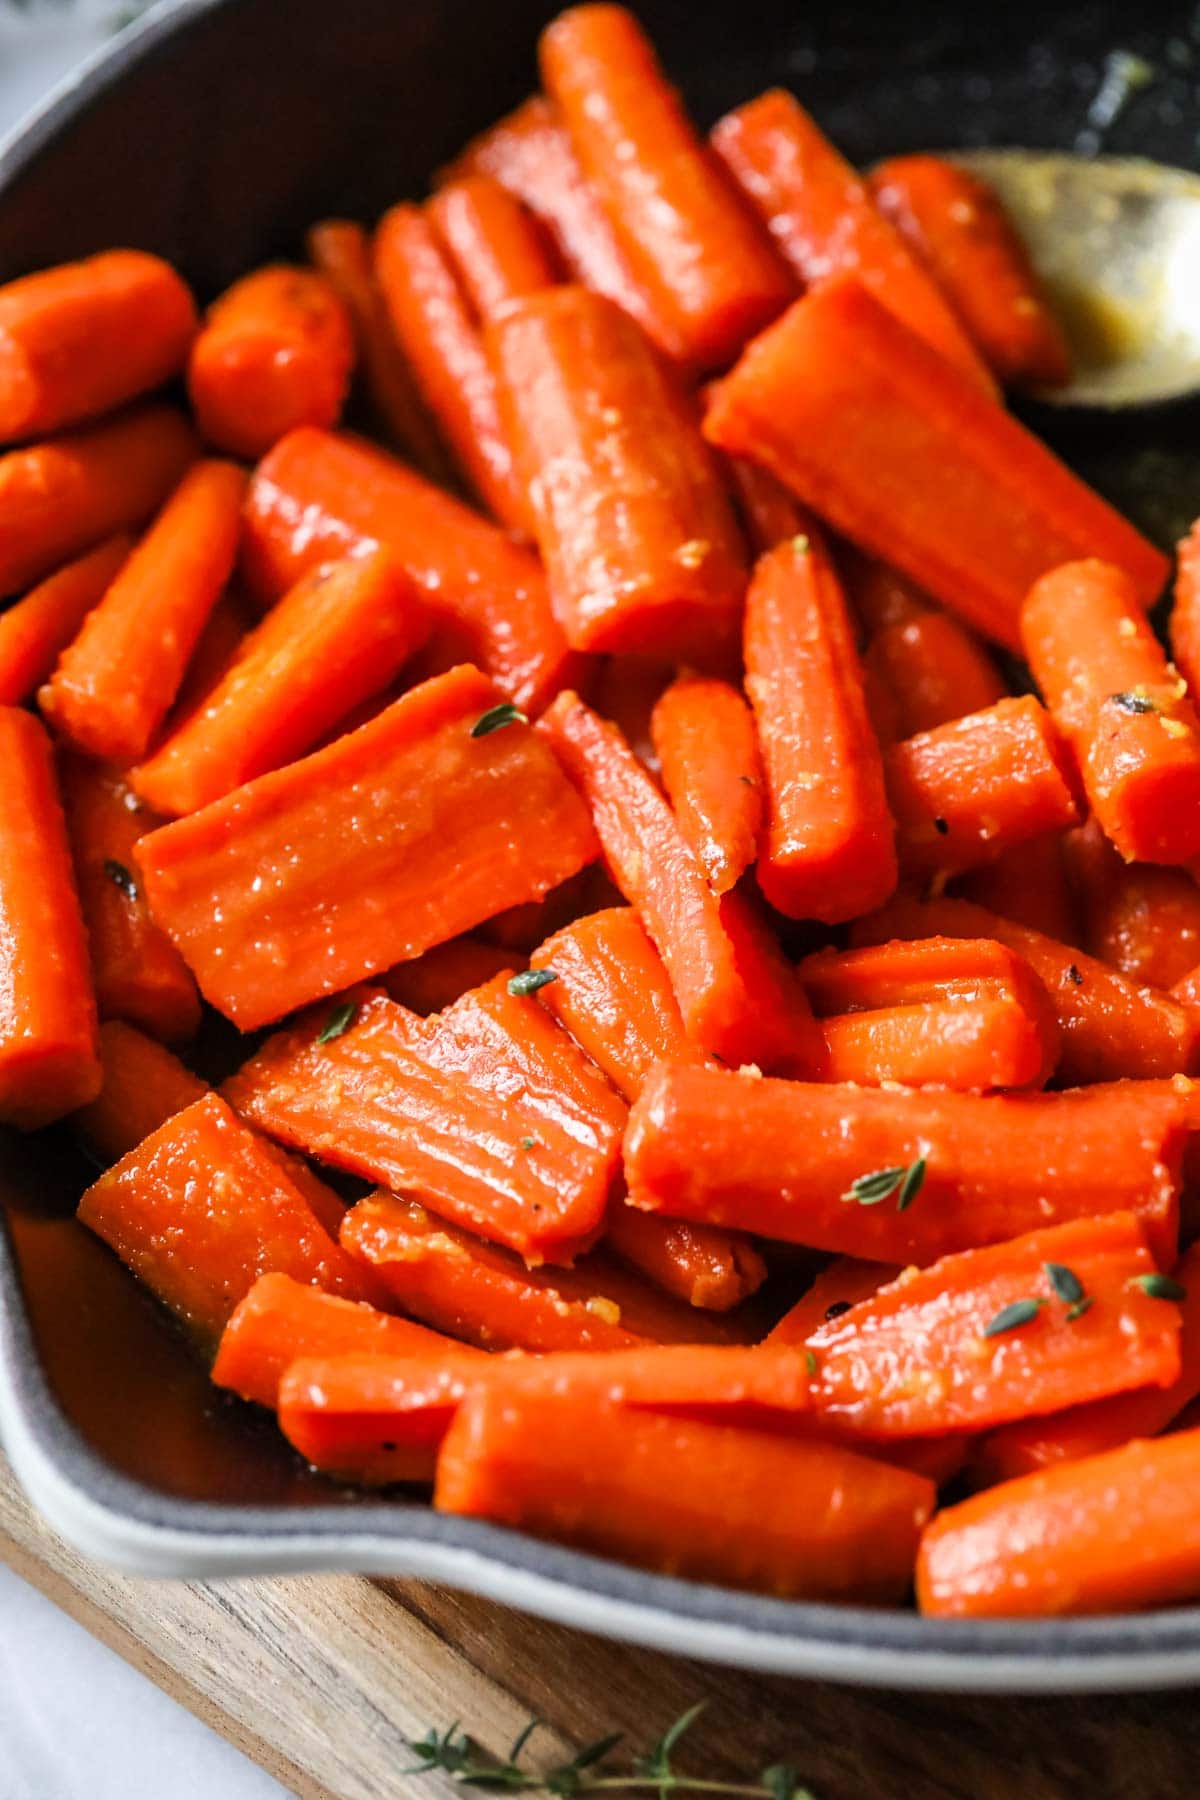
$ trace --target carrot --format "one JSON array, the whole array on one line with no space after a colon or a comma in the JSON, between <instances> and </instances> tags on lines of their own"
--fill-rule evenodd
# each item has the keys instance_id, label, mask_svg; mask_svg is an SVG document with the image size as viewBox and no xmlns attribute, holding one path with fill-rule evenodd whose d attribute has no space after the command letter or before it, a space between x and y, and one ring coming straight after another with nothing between
<instances>
[{"instance_id":1,"label":"carrot","mask_svg":"<svg viewBox=\"0 0 1200 1800\"><path fill-rule=\"evenodd\" d=\"M1063 1464L1000 1486L944 1510L924 1533L917 1570L917 1599L923 1614L937 1617L1018 1617L1126 1612L1193 1599L1200 1591L1200 1543L1195 1496L1200 1474L1200 1431L1192 1430L1150 1442L1135 1441L1105 1454Z\"/></svg>"},{"instance_id":2,"label":"carrot","mask_svg":"<svg viewBox=\"0 0 1200 1800\"><path fill-rule=\"evenodd\" d=\"M604 901L620 899L598 863L592 863L547 893L541 900L504 909L480 924L479 933L488 943L510 951L513 959L510 965L515 968L518 961L524 961L544 938L592 909L598 892Z\"/></svg>"},{"instance_id":3,"label":"carrot","mask_svg":"<svg viewBox=\"0 0 1200 1800\"><path fill-rule=\"evenodd\" d=\"M63 655L38 701L57 731L72 744L95 757L127 765L143 756L165 719L205 623L231 573L236 555L245 476L234 464L210 461L199 463L187 474Z\"/></svg>"},{"instance_id":4,"label":"carrot","mask_svg":"<svg viewBox=\"0 0 1200 1800\"><path fill-rule=\"evenodd\" d=\"M515 704L538 712L574 676L576 664L551 613L542 574L534 556L486 521L379 450L357 440L303 430L284 439L261 465L250 485L242 559L257 592L275 597L313 570L372 541L389 548L421 590L436 624L428 661L433 670L464 659L477 663Z\"/></svg>"},{"instance_id":5,"label":"carrot","mask_svg":"<svg viewBox=\"0 0 1200 1800\"><path fill-rule=\"evenodd\" d=\"M656 1415L514 1381L474 1389L459 1408L439 1453L434 1503L439 1510L480 1517L675 1575L810 1599L900 1600L908 1587L919 1534L934 1505L932 1483L834 1446Z\"/></svg>"},{"instance_id":6,"label":"carrot","mask_svg":"<svg viewBox=\"0 0 1200 1800\"><path fill-rule=\"evenodd\" d=\"M78 632L86 616L99 601L129 554L133 541L126 533L118 533L90 552L69 563L35 587L29 594L0 614L0 705L17 705L29 699L51 673L62 651Z\"/></svg>"},{"instance_id":7,"label":"carrot","mask_svg":"<svg viewBox=\"0 0 1200 1800\"><path fill-rule=\"evenodd\" d=\"M932 936L927 939L884 941L845 951L829 948L812 953L799 964L799 972L817 1016L864 1013L885 1007L921 1005L942 1000L967 999L982 992L1007 991L1050 1032L1054 1024L1045 989L1024 958L1014 950L982 934L972 942L961 936Z\"/></svg>"},{"instance_id":8,"label":"carrot","mask_svg":"<svg viewBox=\"0 0 1200 1800\"><path fill-rule=\"evenodd\" d=\"M500 414L495 377L476 324L428 215L421 207L406 204L394 207L382 218L375 235L374 266L393 330L413 371L424 401L466 481L488 511L504 525L523 532L529 531L529 506L515 470L511 448Z\"/></svg>"},{"instance_id":9,"label":"carrot","mask_svg":"<svg viewBox=\"0 0 1200 1800\"><path fill-rule=\"evenodd\" d=\"M637 758L656 777L660 774L658 756L653 741L651 725L654 709L666 688L676 677L676 664L630 657L601 658L594 680L590 684L591 705L604 719L616 726Z\"/></svg>"},{"instance_id":10,"label":"carrot","mask_svg":"<svg viewBox=\"0 0 1200 1800\"><path fill-rule=\"evenodd\" d=\"M769 1274L766 1262L748 1235L737 1231L656 1217L629 1206L622 1197L609 1207L604 1239L605 1248L664 1292L690 1306L716 1313L727 1313L758 1291Z\"/></svg>"},{"instance_id":11,"label":"carrot","mask_svg":"<svg viewBox=\"0 0 1200 1800\"><path fill-rule=\"evenodd\" d=\"M189 395L203 438L225 453L254 461L288 433L301 426L329 427L338 421L347 393L356 356L350 317L333 284L315 271L280 264L266 266L241 278L212 304L191 350L187 375Z\"/></svg>"},{"instance_id":12,"label":"carrot","mask_svg":"<svg viewBox=\"0 0 1200 1800\"><path fill-rule=\"evenodd\" d=\"M996 378L1004 384L1058 386L1071 379L1071 359L1067 342L1042 290L1027 251L994 190L967 170L933 155L910 155L891 158L874 168L867 183L876 207L898 230L930 274Z\"/></svg>"},{"instance_id":13,"label":"carrot","mask_svg":"<svg viewBox=\"0 0 1200 1800\"><path fill-rule=\"evenodd\" d=\"M34 716L13 708L0 708L0 767L3 773L3 804L0 808L0 1122L28 1129L47 1124L95 1098L101 1083L95 999L88 964L87 942L73 875L64 819L56 787L50 743Z\"/></svg>"},{"instance_id":14,"label":"carrot","mask_svg":"<svg viewBox=\"0 0 1200 1800\"><path fill-rule=\"evenodd\" d=\"M553 286L561 277L545 233L534 214L503 186L486 175L466 175L441 188L428 204L430 218L450 254L477 317L487 320L508 302Z\"/></svg>"},{"instance_id":15,"label":"carrot","mask_svg":"<svg viewBox=\"0 0 1200 1800\"><path fill-rule=\"evenodd\" d=\"M821 1059L822 1048L797 979L768 930L739 894L713 895L668 806L617 731L603 721L574 695L564 692L539 722L538 732L553 747L590 806L609 870L628 901L635 905L666 966L689 1040L728 1063L802 1069Z\"/></svg>"},{"instance_id":16,"label":"carrot","mask_svg":"<svg viewBox=\"0 0 1200 1800\"><path fill-rule=\"evenodd\" d=\"M893 626L907 624L938 607L915 582L880 558L866 553L848 542L839 542L837 552L838 566L855 616L867 641ZM708 391L715 395L716 385Z\"/></svg>"},{"instance_id":17,"label":"carrot","mask_svg":"<svg viewBox=\"0 0 1200 1800\"><path fill-rule=\"evenodd\" d=\"M120 1019L111 1019L101 1024L99 1038L102 1084L96 1097L72 1115L70 1123L104 1165L118 1161L169 1120L208 1092L208 1086L159 1041Z\"/></svg>"},{"instance_id":18,"label":"carrot","mask_svg":"<svg viewBox=\"0 0 1200 1800\"><path fill-rule=\"evenodd\" d=\"M595 845L585 813L544 744L520 723L501 723L497 692L478 670L462 667L412 690L359 730L140 840L136 853L153 913L185 956L205 996L244 1030L276 1020L294 1008L454 937L503 905L539 895L589 860Z\"/></svg>"},{"instance_id":19,"label":"carrot","mask_svg":"<svg viewBox=\"0 0 1200 1800\"><path fill-rule=\"evenodd\" d=\"M1127 861L1183 863L1200 853L1200 722L1184 685L1167 661L1141 608L1141 595L1127 573L1099 560L1070 563L1044 576L1033 588L1020 617L1026 656L1051 712L1073 749L1094 815Z\"/></svg>"},{"instance_id":20,"label":"carrot","mask_svg":"<svg viewBox=\"0 0 1200 1800\"><path fill-rule=\"evenodd\" d=\"M82 1197L78 1215L203 1343L215 1342L237 1304L261 1274L279 1271L355 1300L368 1292L356 1263L333 1240L313 1212L308 1195L282 1158L232 1113L218 1095L209 1094L168 1121L93 1184Z\"/></svg>"},{"instance_id":21,"label":"carrot","mask_svg":"<svg viewBox=\"0 0 1200 1800\"><path fill-rule=\"evenodd\" d=\"M465 1359L478 1354L419 1324L380 1311L366 1303L342 1298L280 1272L262 1275L246 1293L224 1328L212 1370L213 1382L265 1407L276 1408L281 1384L291 1365L303 1359L357 1357L378 1359L456 1356Z\"/></svg>"},{"instance_id":22,"label":"carrot","mask_svg":"<svg viewBox=\"0 0 1200 1800\"><path fill-rule=\"evenodd\" d=\"M896 937L992 937L1024 956L1049 993L1062 1036L1059 1078L1076 1083L1117 1080L1123 1077L1146 1079L1193 1072L1200 1064L1200 1020L1170 996L1138 985L1103 963L1066 944L965 901L946 898L925 903L900 896L878 913L855 923L851 935L856 944L880 943Z\"/></svg>"},{"instance_id":23,"label":"carrot","mask_svg":"<svg viewBox=\"0 0 1200 1800\"><path fill-rule=\"evenodd\" d=\"M766 234L742 203L690 123L678 96L667 84L648 39L631 13L613 4L576 6L558 17L541 36L540 60L544 86L558 105L587 180L593 184L638 283L648 291L653 307L669 319L687 360L707 369L727 365L743 343L786 306L793 287Z\"/></svg>"},{"instance_id":24,"label":"carrot","mask_svg":"<svg viewBox=\"0 0 1200 1800\"><path fill-rule=\"evenodd\" d=\"M897 871L880 754L865 707L861 672L844 595L823 537L807 533L765 555L756 567L747 599L745 623L746 683L758 730L766 781L764 838L757 872L759 884L770 903L790 917L839 922L881 904L895 888Z\"/></svg>"},{"instance_id":25,"label":"carrot","mask_svg":"<svg viewBox=\"0 0 1200 1800\"><path fill-rule=\"evenodd\" d=\"M812 522L791 494L769 471L746 458L722 455L721 462L749 540L755 551L762 554L808 530Z\"/></svg>"},{"instance_id":26,"label":"carrot","mask_svg":"<svg viewBox=\"0 0 1200 1800\"><path fill-rule=\"evenodd\" d=\"M903 1272L896 1264L867 1261L851 1257L837 1257L818 1274L808 1289L780 1320L764 1340L765 1344L787 1346L804 1345L827 1322L842 1316L869 1299L883 1287L893 1282Z\"/></svg>"},{"instance_id":27,"label":"carrot","mask_svg":"<svg viewBox=\"0 0 1200 1800\"><path fill-rule=\"evenodd\" d=\"M196 446L191 428L175 408L148 404L110 421L0 456L0 596L18 592L38 582L112 534L143 523L168 495L195 456Z\"/></svg>"},{"instance_id":28,"label":"carrot","mask_svg":"<svg viewBox=\"0 0 1200 1800\"><path fill-rule=\"evenodd\" d=\"M866 1259L930 1263L939 1257L1094 1213L1100 1193L1107 1208L1137 1212L1158 1252L1173 1255L1187 1106L1170 1091L1145 1095L1137 1082L1063 1094L977 1095L804 1084L709 1068L664 1065L653 1072L631 1110L625 1141L625 1166L631 1202L653 1212L719 1225L734 1224L763 1236ZM881 1201L869 1178L883 1171L892 1184Z\"/></svg>"},{"instance_id":29,"label":"carrot","mask_svg":"<svg viewBox=\"0 0 1200 1800\"><path fill-rule=\"evenodd\" d=\"M1169 621L1169 636L1173 659L1193 696L1200 692L1200 519L1177 545L1177 564L1172 608Z\"/></svg>"},{"instance_id":30,"label":"carrot","mask_svg":"<svg viewBox=\"0 0 1200 1800\"><path fill-rule=\"evenodd\" d=\"M757 459L854 543L893 564L976 629L1012 649L1019 648L1019 610L1034 580L1073 556L1096 553L1125 568L1146 605L1156 598L1167 573L1163 556L1010 416L911 332L857 282L847 279L822 287L795 305L747 350L734 372L721 383L706 419L705 432L722 450Z\"/></svg>"},{"instance_id":31,"label":"carrot","mask_svg":"<svg viewBox=\"0 0 1200 1800\"><path fill-rule=\"evenodd\" d=\"M1050 938L1069 944L1080 941L1081 929L1064 859L1064 833L1054 832L1024 842L985 865L967 872L957 885L957 891L968 901Z\"/></svg>"},{"instance_id":32,"label":"carrot","mask_svg":"<svg viewBox=\"0 0 1200 1800\"><path fill-rule=\"evenodd\" d=\"M358 365L374 421L390 444L435 481L449 473L446 456L436 432L422 405L412 372L395 337L385 304L374 275L371 244L366 231L358 222L330 218L311 226L304 241L311 262L337 293L347 313L355 340Z\"/></svg>"},{"instance_id":33,"label":"carrot","mask_svg":"<svg viewBox=\"0 0 1200 1800\"><path fill-rule=\"evenodd\" d=\"M985 863L1017 845L1075 823L1079 816L1073 765L1049 715L1033 696L1003 699L987 709L920 734L888 749L884 762L887 796L895 820L900 866L907 875L919 878L942 877Z\"/></svg>"},{"instance_id":34,"label":"carrot","mask_svg":"<svg viewBox=\"0 0 1200 1800\"><path fill-rule=\"evenodd\" d=\"M1125 863L1101 830L1094 818L1066 837L1066 851L1073 884L1078 895L1084 926L1080 941L1089 952L1136 981L1169 990L1200 962L1200 888L1191 874L1182 868Z\"/></svg>"},{"instance_id":35,"label":"carrot","mask_svg":"<svg viewBox=\"0 0 1200 1800\"><path fill-rule=\"evenodd\" d=\"M853 274L912 331L965 373L976 387L990 394L994 389L986 368L948 302L895 228L877 208L865 183L790 93L775 88L723 116L711 132L712 146L762 219L775 242L805 289L814 289L841 275Z\"/></svg>"},{"instance_id":36,"label":"carrot","mask_svg":"<svg viewBox=\"0 0 1200 1800\"><path fill-rule=\"evenodd\" d=\"M651 717L651 731L661 768L663 783L682 832L702 865L715 894L731 890L755 858L762 815L762 771L752 713L739 692L723 681L685 675L678 677L662 694Z\"/></svg>"},{"instance_id":37,"label":"carrot","mask_svg":"<svg viewBox=\"0 0 1200 1800\"><path fill-rule=\"evenodd\" d=\"M1200 966L1197 966L1173 985L1171 990L1172 996L1187 1006L1200 1006Z\"/></svg>"},{"instance_id":38,"label":"carrot","mask_svg":"<svg viewBox=\"0 0 1200 1800\"><path fill-rule=\"evenodd\" d=\"M569 1350L608 1351L648 1343L732 1343L747 1340L739 1321L672 1301L595 1251L570 1268L527 1267L519 1258L430 1214L414 1201L381 1192L351 1208L342 1227L342 1243L348 1251L368 1263L401 1307L430 1326L484 1349Z\"/></svg>"},{"instance_id":39,"label":"carrot","mask_svg":"<svg viewBox=\"0 0 1200 1800\"><path fill-rule=\"evenodd\" d=\"M39 272L0 286L0 443L49 433L100 415L162 384L181 370L198 323L190 290L166 261L138 250L113 250Z\"/></svg>"},{"instance_id":40,"label":"carrot","mask_svg":"<svg viewBox=\"0 0 1200 1800\"><path fill-rule=\"evenodd\" d=\"M970 629L919 594L906 580L873 559L846 553L843 563L853 607L868 632L865 664L894 694L898 712L898 736L909 737L990 707L1007 696L1007 686L992 657Z\"/></svg>"},{"instance_id":41,"label":"carrot","mask_svg":"<svg viewBox=\"0 0 1200 1800\"><path fill-rule=\"evenodd\" d=\"M395 1001L421 1016L438 1013L471 989L483 984L499 974L516 972L525 964L523 957L470 934L466 934L436 946L414 959L401 963L381 977L381 984Z\"/></svg>"},{"instance_id":42,"label":"carrot","mask_svg":"<svg viewBox=\"0 0 1200 1800\"><path fill-rule=\"evenodd\" d=\"M131 778L136 792L170 817L193 812L262 774L291 762L322 740L352 710L387 687L428 633L429 621L415 587L386 549L347 558L303 578L246 640L202 706Z\"/></svg>"},{"instance_id":43,"label":"carrot","mask_svg":"<svg viewBox=\"0 0 1200 1800\"><path fill-rule=\"evenodd\" d=\"M163 728L163 739L171 737L202 707L239 654L249 628L250 609L236 584L221 594L208 617L190 658L174 704Z\"/></svg>"},{"instance_id":44,"label":"carrot","mask_svg":"<svg viewBox=\"0 0 1200 1800\"><path fill-rule=\"evenodd\" d=\"M488 342L497 373L502 413L522 489L529 494L536 538L546 567L552 604L569 642L578 649L723 661L735 639L746 574L742 542L692 407L638 327L615 304L580 287L566 285L510 303L489 329Z\"/></svg>"},{"instance_id":45,"label":"carrot","mask_svg":"<svg viewBox=\"0 0 1200 1800\"><path fill-rule=\"evenodd\" d=\"M134 873L134 844L159 821L142 809L126 782L116 771L68 753L59 758L59 778L80 903L87 932L94 989L101 1019L122 1019L169 1043L191 1038L200 1026L200 1005L194 981L178 952L151 916Z\"/></svg>"}]
</instances>

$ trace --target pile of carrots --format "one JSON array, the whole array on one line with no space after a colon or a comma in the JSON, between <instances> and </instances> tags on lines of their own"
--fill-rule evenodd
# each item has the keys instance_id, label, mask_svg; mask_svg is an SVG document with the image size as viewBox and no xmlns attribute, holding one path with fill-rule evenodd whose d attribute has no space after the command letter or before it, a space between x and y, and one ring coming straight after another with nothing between
<instances>
[{"instance_id":1,"label":"pile of carrots","mask_svg":"<svg viewBox=\"0 0 1200 1800\"><path fill-rule=\"evenodd\" d=\"M182 277L151 253L118 249L0 287L0 877L0 1120L22 1130L66 1120L104 1167L78 1213L181 1322L222 1388L267 1409L304 1459L340 1482L432 1484L433 1503L662 1571L795 1597L902 1603L942 1616L1089 1613L1200 1599L1200 858L1200 533L1180 549L1169 662L1146 617L1171 575L1168 560L1013 418L1001 390L1066 380L1067 347L997 199L947 160L902 156L860 179L790 93L766 93L699 136L631 14L599 3L564 13L541 39L541 92L468 146L426 202L312 228L305 264L254 270L200 314ZM205 1004L257 1039L218 1092L187 1066Z\"/></svg>"}]
</instances>

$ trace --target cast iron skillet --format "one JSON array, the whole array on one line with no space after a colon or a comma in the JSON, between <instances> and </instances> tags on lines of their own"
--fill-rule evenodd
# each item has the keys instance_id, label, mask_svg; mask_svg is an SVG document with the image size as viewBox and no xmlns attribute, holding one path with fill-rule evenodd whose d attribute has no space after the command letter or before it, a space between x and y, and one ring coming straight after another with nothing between
<instances>
[{"instance_id":1,"label":"cast iron skillet","mask_svg":"<svg viewBox=\"0 0 1200 1800\"><path fill-rule=\"evenodd\" d=\"M265 1422L212 1391L155 1305L69 1215L90 1172L64 1133L0 1141L0 1371L0 1427L17 1470L52 1523L89 1553L138 1571L187 1576L333 1568L430 1576L580 1626L706 1657L791 1673L897 1685L1007 1690L1152 1687L1200 1677L1200 1609L1087 1621L969 1624L926 1622L911 1614L782 1602L650 1575L396 1499L351 1496L303 1472ZM172 257L206 295L268 255L294 253L306 223L329 212L372 217L396 198L422 192L432 169L530 88L536 31L555 8L530 0L195 0L143 23L0 152L0 279L112 244L138 244ZM1191 4L1143 0L1136 24L1113 41L1108 5L1015 0L988 9L930 0L744 1L718 7L640 0L640 10L703 122L772 82L794 85L848 152L863 162L887 150L995 142L1071 148L1111 50L1136 51L1161 72L1117 121L1108 148L1194 163L1200 42ZM1119 429L1093 419L1072 425L1067 451L1165 542L1200 505L1195 416L1175 413Z\"/></svg>"}]
</instances>

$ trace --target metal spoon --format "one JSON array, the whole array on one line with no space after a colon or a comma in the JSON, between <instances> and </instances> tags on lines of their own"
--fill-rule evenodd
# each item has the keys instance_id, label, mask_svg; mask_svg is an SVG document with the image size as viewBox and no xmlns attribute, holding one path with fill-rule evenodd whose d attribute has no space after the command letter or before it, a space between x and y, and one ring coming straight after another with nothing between
<instances>
[{"instance_id":1,"label":"metal spoon","mask_svg":"<svg viewBox=\"0 0 1200 1800\"><path fill-rule=\"evenodd\" d=\"M1096 157L1006 149L955 153L952 159L994 187L1007 207L1048 290L1071 346L1076 373L1065 388L1039 390L1036 398L1056 406L1124 409L1174 400L1200 391L1200 175L1140 158Z\"/></svg>"}]
</instances>

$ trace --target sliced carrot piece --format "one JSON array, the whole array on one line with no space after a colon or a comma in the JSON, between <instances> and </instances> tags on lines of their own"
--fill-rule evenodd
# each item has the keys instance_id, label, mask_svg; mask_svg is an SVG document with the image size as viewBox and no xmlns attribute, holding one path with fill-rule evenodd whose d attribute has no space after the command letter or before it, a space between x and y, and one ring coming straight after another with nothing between
<instances>
[{"instance_id":1,"label":"sliced carrot piece","mask_svg":"<svg viewBox=\"0 0 1200 1800\"><path fill-rule=\"evenodd\" d=\"M767 1264L749 1237L737 1231L657 1217L627 1205L622 1196L609 1209L604 1239L606 1249L667 1294L692 1306L718 1313L729 1312L758 1291L768 1276Z\"/></svg>"},{"instance_id":2,"label":"sliced carrot piece","mask_svg":"<svg viewBox=\"0 0 1200 1800\"><path fill-rule=\"evenodd\" d=\"M1164 989L1170 989L1200 962L1200 886L1186 869L1124 862L1094 818L1067 836L1064 845L1084 924L1079 940L1089 952L1136 981Z\"/></svg>"},{"instance_id":3,"label":"sliced carrot piece","mask_svg":"<svg viewBox=\"0 0 1200 1800\"><path fill-rule=\"evenodd\" d=\"M721 455L721 461L734 495L746 533L755 551L762 554L808 530L812 521L788 490L767 469L743 457Z\"/></svg>"},{"instance_id":4,"label":"sliced carrot piece","mask_svg":"<svg viewBox=\"0 0 1200 1800\"><path fill-rule=\"evenodd\" d=\"M1064 834L1056 831L1022 843L987 864L966 873L956 887L962 897L983 908L1064 944L1079 943L1081 928L1064 858Z\"/></svg>"},{"instance_id":5,"label":"sliced carrot piece","mask_svg":"<svg viewBox=\"0 0 1200 1800\"><path fill-rule=\"evenodd\" d=\"M486 175L465 175L440 188L429 203L428 214L450 255L477 317L486 321L508 302L538 292L559 282L560 272L546 236L534 214L498 182Z\"/></svg>"},{"instance_id":6,"label":"sliced carrot piece","mask_svg":"<svg viewBox=\"0 0 1200 1800\"><path fill-rule=\"evenodd\" d=\"M810 1287L778 1322L764 1341L768 1344L789 1346L804 1345L827 1322L843 1316L897 1278L903 1272L897 1265L843 1256L836 1258L816 1276Z\"/></svg>"},{"instance_id":7,"label":"sliced carrot piece","mask_svg":"<svg viewBox=\"0 0 1200 1800\"><path fill-rule=\"evenodd\" d=\"M69 563L35 587L30 593L0 614L0 705L18 705L29 699L52 672L62 651L75 638L86 616L100 600L132 549L132 538L120 532L94 550Z\"/></svg>"},{"instance_id":8,"label":"sliced carrot piece","mask_svg":"<svg viewBox=\"0 0 1200 1800\"><path fill-rule=\"evenodd\" d=\"M651 730L665 788L683 834L704 868L714 893L729 892L756 857L763 806L763 775L752 713L740 693L725 681L682 674L663 692L651 716Z\"/></svg>"},{"instance_id":9,"label":"sliced carrot piece","mask_svg":"<svg viewBox=\"0 0 1200 1800\"><path fill-rule=\"evenodd\" d=\"M208 1084L195 1075L164 1045L121 1019L104 1021L99 1032L102 1084L96 1097L71 1116L71 1124L103 1164L114 1163L139 1146L143 1140L208 1092Z\"/></svg>"},{"instance_id":10,"label":"sliced carrot piece","mask_svg":"<svg viewBox=\"0 0 1200 1800\"><path fill-rule=\"evenodd\" d=\"M471 989L482 985L498 975L518 972L525 960L521 955L470 934L464 934L388 971L379 982L393 999L420 1016L439 1013Z\"/></svg>"},{"instance_id":11,"label":"sliced carrot piece","mask_svg":"<svg viewBox=\"0 0 1200 1800\"><path fill-rule=\"evenodd\" d=\"M1184 678L1193 697L1200 692L1200 520L1196 520L1189 533L1177 545L1177 564L1172 608L1169 623L1170 644L1174 660Z\"/></svg>"}]
</instances>

